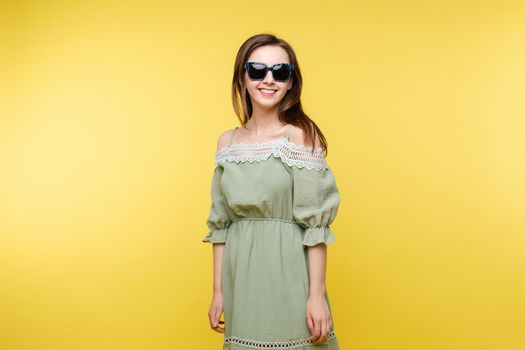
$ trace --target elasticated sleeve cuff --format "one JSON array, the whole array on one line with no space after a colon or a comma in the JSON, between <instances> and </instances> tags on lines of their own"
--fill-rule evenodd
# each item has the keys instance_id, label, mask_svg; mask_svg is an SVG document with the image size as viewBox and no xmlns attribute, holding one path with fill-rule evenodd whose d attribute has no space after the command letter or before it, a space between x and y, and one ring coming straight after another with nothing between
<instances>
[{"instance_id":1,"label":"elasticated sleeve cuff","mask_svg":"<svg viewBox=\"0 0 525 350\"><path fill-rule=\"evenodd\" d=\"M211 243L224 243L226 242L227 232L228 228L224 228L222 229L218 229L209 231L207 235L203 238L202 242Z\"/></svg>"},{"instance_id":2,"label":"elasticated sleeve cuff","mask_svg":"<svg viewBox=\"0 0 525 350\"><path fill-rule=\"evenodd\" d=\"M323 243L327 245L335 242L335 237L329 225L324 227L314 227L308 228L304 230L303 241L303 245L308 246L314 246L320 243Z\"/></svg>"}]
</instances>

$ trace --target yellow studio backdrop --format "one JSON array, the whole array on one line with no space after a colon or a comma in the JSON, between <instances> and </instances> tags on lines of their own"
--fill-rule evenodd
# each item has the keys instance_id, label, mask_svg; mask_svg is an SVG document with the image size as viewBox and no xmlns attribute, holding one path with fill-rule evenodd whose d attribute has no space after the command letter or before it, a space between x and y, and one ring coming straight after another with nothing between
<instances>
[{"instance_id":1,"label":"yellow studio backdrop","mask_svg":"<svg viewBox=\"0 0 525 350\"><path fill-rule=\"evenodd\" d=\"M200 241L207 232L205 222L210 206L210 182L218 133L238 125L229 98L234 57L241 43L254 33L271 32L289 41L296 50L304 79L303 104L306 112L318 123L329 141L329 158L343 198L333 229L337 240L328 250L327 285L333 306L333 321L343 350L525 350L525 181L525 4L521 1L345 1L225 2L185 1L0 1L0 350L113 350L222 349L222 335L209 329L207 313L212 294L212 248Z\"/></svg>"}]
</instances>

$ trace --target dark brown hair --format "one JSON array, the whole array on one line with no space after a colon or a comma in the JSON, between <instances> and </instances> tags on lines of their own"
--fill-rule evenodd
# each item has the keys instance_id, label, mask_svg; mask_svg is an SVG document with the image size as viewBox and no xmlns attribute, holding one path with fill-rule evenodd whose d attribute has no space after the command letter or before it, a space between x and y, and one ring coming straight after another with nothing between
<instances>
[{"instance_id":1,"label":"dark brown hair","mask_svg":"<svg viewBox=\"0 0 525 350\"><path fill-rule=\"evenodd\" d=\"M267 45L279 46L287 52L290 62L295 67L291 77L292 81L292 88L288 90L278 106L278 115L280 120L301 128L304 132L306 144L311 144L312 150L315 147L314 138L314 134L318 134L321 145L327 156L327 143L323 134L317 125L304 112L302 107L300 98L302 89L302 77L299 65L294 50L286 41L271 34L265 33L255 35L247 39L240 47L235 60L234 71L232 83L232 99L234 111L244 127L251 117L253 110L251 100L244 82L244 71L243 66L251 54L256 48Z\"/></svg>"}]
</instances>

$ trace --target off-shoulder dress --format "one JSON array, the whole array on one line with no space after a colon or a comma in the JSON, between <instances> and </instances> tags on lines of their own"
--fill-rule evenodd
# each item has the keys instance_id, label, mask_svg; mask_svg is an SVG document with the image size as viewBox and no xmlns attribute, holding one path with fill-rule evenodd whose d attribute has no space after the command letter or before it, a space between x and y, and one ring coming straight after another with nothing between
<instances>
[{"instance_id":1,"label":"off-shoulder dress","mask_svg":"<svg viewBox=\"0 0 525 350\"><path fill-rule=\"evenodd\" d=\"M317 345L308 339L311 335L306 320L306 305L309 293L309 276L307 246L313 246L320 243L330 244L336 241L330 226L336 216L340 201L340 194L333 174L320 148L314 149L289 142L289 135L279 140L260 143L231 143L237 126L231 134L229 145L215 152L215 164L211 184L211 207L206 223L209 230L201 242L225 244L222 262L222 282L224 321L225 328L223 350L260 349L300 349L340 350L335 331L335 323L332 313L333 328L325 342ZM325 297L331 312L327 291Z\"/></svg>"}]
</instances>

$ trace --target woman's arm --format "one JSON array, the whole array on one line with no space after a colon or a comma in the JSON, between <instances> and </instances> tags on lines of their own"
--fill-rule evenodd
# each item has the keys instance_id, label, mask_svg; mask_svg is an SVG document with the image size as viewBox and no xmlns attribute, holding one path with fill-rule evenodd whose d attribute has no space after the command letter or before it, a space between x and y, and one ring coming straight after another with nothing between
<instances>
[{"instance_id":1,"label":"woman's arm","mask_svg":"<svg viewBox=\"0 0 525 350\"><path fill-rule=\"evenodd\" d=\"M220 188L222 172L218 172L217 167L214 171L211 194L212 196L212 205L207 223L210 228L210 232L204 240L213 244L213 286L212 284L213 295L211 304L208 313L211 328L220 333L224 333L225 329L218 324L225 324L220 319L223 312L222 270L222 265L225 243L227 235L227 227L230 222L226 208L225 201ZM217 151L227 145L228 139L233 129L223 132L219 137L217 143Z\"/></svg>"},{"instance_id":2,"label":"woman's arm","mask_svg":"<svg viewBox=\"0 0 525 350\"><path fill-rule=\"evenodd\" d=\"M309 271L310 279L309 294L309 298L323 298L325 294L326 288L326 275L327 253L327 249L326 245L321 243L314 246L308 246Z\"/></svg>"},{"instance_id":3,"label":"woman's arm","mask_svg":"<svg viewBox=\"0 0 525 350\"><path fill-rule=\"evenodd\" d=\"M219 324L225 324L220 319L223 312L223 305L222 282L222 262L225 243L213 243L213 295L211 304L209 308L208 315L211 328L217 332L224 333L225 331L224 327L219 326Z\"/></svg>"},{"instance_id":4,"label":"woman's arm","mask_svg":"<svg viewBox=\"0 0 525 350\"><path fill-rule=\"evenodd\" d=\"M213 246L213 295L222 295L222 261L224 248L225 244L223 243L214 243Z\"/></svg>"}]
</instances>

